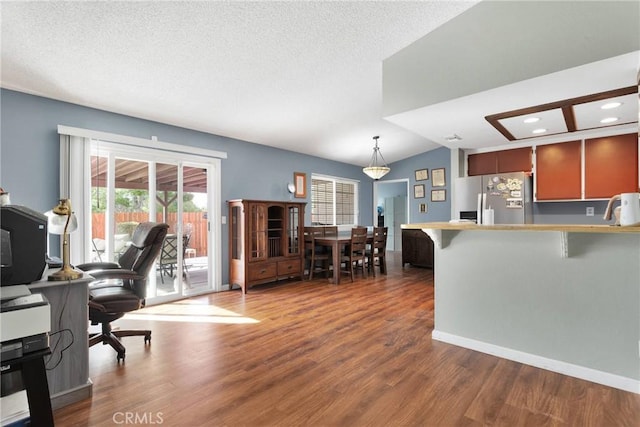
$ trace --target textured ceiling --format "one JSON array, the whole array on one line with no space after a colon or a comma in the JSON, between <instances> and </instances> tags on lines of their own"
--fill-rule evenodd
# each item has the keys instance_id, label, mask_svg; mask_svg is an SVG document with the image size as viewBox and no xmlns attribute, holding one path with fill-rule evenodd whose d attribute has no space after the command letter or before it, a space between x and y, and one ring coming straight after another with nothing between
<instances>
[{"instance_id":1,"label":"textured ceiling","mask_svg":"<svg viewBox=\"0 0 640 427\"><path fill-rule=\"evenodd\" d=\"M1 2L1 87L119 113L362 166L368 164L373 148L373 135L380 135L379 146L387 162L391 163L441 146L479 150L508 143L484 118L488 115L629 86L636 83L639 51L532 78L465 96L452 96L438 103L383 117L382 63L422 37L434 48L419 58L428 71L442 73L446 80L429 88L454 92L466 82L482 81L466 54L454 54L455 46L470 48L483 58L493 49L477 49L479 38L496 33L503 23L513 25L513 10L507 13L509 2L486 3L446 0L440 1L332 1L246 2L242 1L66 2ZM509 77L516 66L526 69L530 61L560 64L561 57L539 54L556 39L546 40L543 27L532 18L528 34L519 26L520 38L538 40L537 48L518 42L514 56L488 60L488 73ZM578 2L562 3L576 13L569 18L560 14L561 27L587 43L606 42L614 32L590 34L579 23ZM413 78L407 97L416 93L414 80L430 83L429 72L412 75L402 67L400 80ZM463 141L446 142L453 133L463 136ZM490 10L489 17L475 21L482 11ZM466 31L475 24L479 32ZM438 40L437 33L448 35Z\"/></svg>"},{"instance_id":2,"label":"textured ceiling","mask_svg":"<svg viewBox=\"0 0 640 427\"><path fill-rule=\"evenodd\" d=\"M374 135L380 135L380 146L386 161L391 162L437 147L426 139L382 119L382 61L475 4L461 1L396 2L53 2L2 2L2 87L138 117L359 165L366 165L372 152Z\"/></svg>"}]
</instances>

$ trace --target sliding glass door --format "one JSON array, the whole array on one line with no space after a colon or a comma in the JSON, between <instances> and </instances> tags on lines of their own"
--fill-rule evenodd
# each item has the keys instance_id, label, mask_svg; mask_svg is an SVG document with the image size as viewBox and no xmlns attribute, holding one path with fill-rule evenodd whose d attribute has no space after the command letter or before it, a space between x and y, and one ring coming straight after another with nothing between
<instances>
[{"instance_id":1,"label":"sliding glass door","mask_svg":"<svg viewBox=\"0 0 640 427\"><path fill-rule=\"evenodd\" d=\"M155 150L131 149L114 144L92 141L91 158L91 258L95 261L117 261L119 257L130 246L132 234L138 224L145 221L163 222L170 226L155 267L150 275L147 290L147 303L152 304L181 298L185 296L208 292L213 289L212 257L210 252L211 230L208 213L211 209L210 180L211 175L211 164L177 158L175 154L170 156L159 153Z\"/></svg>"}]
</instances>

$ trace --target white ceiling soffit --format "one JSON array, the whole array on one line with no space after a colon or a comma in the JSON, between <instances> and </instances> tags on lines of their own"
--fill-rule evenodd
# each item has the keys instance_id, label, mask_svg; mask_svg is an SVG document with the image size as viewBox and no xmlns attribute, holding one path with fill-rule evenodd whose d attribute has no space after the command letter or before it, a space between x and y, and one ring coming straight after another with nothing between
<instances>
[{"instance_id":1,"label":"white ceiling soffit","mask_svg":"<svg viewBox=\"0 0 640 427\"><path fill-rule=\"evenodd\" d=\"M597 130L604 128L638 124L638 88L635 84L628 87L555 102L497 114L484 118L506 138L510 141L514 141L544 135L552 135L570 132Z\"/></svg>"},{"instance_id":2,"label":"white ceiling soffit","mask_svg":"<svg viewBox=\"0 0 640 427\"><path fill-rule=\"evenodd\" d=\"M382 119L382 61L474 5L475 1L381 2L254 2L232 1L164 2L52 2L1 2L1 87L96 108L362 166L368 163L373 146L372 137L379 134L381 150L389 163L439 147L423 137Z\"/></svg>"},{"instance_id":3,"label":"white ceiling soffit","mask_svg":"<svg viewBox=\"0 0 640 427\"><path fill-rule=\"evenodd\" d=\"M450 148L460 148L473 150L503 146L507 144L514 147L524 145L511 143L486 120L485 116L606 91L635 85L640 51L633 53L512 84L391 116L388 120ZM610 127L603 131L579 131L561 135L543 136L533 139L524 140L525 145L549 142L575 140L587 135L637 132L638 102L636 93L636 102L630 104L636 123ZM462 139L454 141L447 141L446 137L453 134L459 135ZM595 79L591 78L585 83L585 76L599 76ZM561 121L557 115L556 120Z\"/></svg>"},{"instance_id":4,"label":"white ceiling soffit","mask_svg":"<svg viewBox=\"0 0 640 427\"><path fill-rule=\"evenodd\" d=\"M424 38L385 60L383 85L384 111L389 121L451 148L483 149L508 144L508 140L487 122L484 117L506 112L636 85L640 54L638 2L482 2L437 29ZM608 128L608 132L622 132L637 128L637 102L629 104L636 123L621 129ZM548 120L555 132L561 132L564 125L559 117L549 113ZM593 122L597 118L584 116L596 110L581 109L581 122ZM580 138L577 133L553 137L556 141ZM447 138L455 134L462 139Z\"/></svg>"}]
</instances>

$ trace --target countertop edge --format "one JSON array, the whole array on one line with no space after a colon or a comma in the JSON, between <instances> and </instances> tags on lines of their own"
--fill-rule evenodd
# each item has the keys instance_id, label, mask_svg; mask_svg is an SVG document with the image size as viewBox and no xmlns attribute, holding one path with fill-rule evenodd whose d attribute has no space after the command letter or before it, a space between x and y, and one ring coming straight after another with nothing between
<instances>
[{"instance_id":1,"label":"countertop edge","mask_svg":"<svg viewBox=\"0 0 640 427\"><path fill-rule=\"evenodd\" d=\"M472 231L554 231L565 232L588 233L640 233L640 226L630 226L594 225L549 224L507 224L485 225L478 225L474 223L425 222L425 223L400 224L402 229L421 229Z\"/></svg>"}]
</instances>

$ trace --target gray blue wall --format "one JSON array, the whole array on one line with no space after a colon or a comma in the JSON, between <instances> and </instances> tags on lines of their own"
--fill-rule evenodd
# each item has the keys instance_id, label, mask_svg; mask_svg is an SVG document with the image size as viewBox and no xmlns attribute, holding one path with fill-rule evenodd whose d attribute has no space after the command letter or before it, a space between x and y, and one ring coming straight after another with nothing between
<instances>
[{"instance_id":1,"label":"gray blue wall","mask_svg":"<svg viewBox=\"0 0 640 427\"><path fill-rule=\"evenodd\" d=\"M293 181L293 171L306 172L308 188L312 172L360 180L359 204L360 210L359 225L373 225L373 185L371 180L363 174L360 167L169 125L2 89L0 93L0 186L11 193L12 203L24 205L41 212L48 210L56 203L59 191L59 137L56 126L63 125L149 139L153 134L161 141L227 152L229 158L222 160L221 207L224 216L227 211L225 200L237 198L252 198L270 200L289 200L286 183ZM392 171L381 181L410 178L409 201L411 222L448 221L450 217L451 185L450 151L443 147L389 165ZM535 223L605 223L601 219L606 202L569 202L565 203L537 203L534 207ZM431 171L436 168L446 168L446 202L431 202L430 196L432 188ZM425 197L420 199L413 198L414 170L429 168L429 180L418 182L425 185ZM228 283L228 230L225 224L222 229L222 283ZM595 206L595 217L586 217L584 213L587 206ZM310 224L310 199L307 198L306 224ZM427 213L419 213L419 203L427 203Z\"/></svg>"},{"instance_id":2,"label":"gray blue wall","mask_svg":"<svg viewBox=\"0 0 640 427\"><path fill-rule=\"evenodd\" d=\"M451 182L450 167L450 161L451 153L449 149L442 147L435 150L429 151L389 165L391 169L390 173L384 177L384 180L403 179L409 179L409 194L410 218L412 223L439 221L446 221L450 220L451 202L450 186ZM443 202L431 202L431 189L437 189L432 186L432 179L431 175L432 169L445 168L446 186L436 188L438 189L446 189L446 200ZM424 181L415 182L415 171L421 169L429 169L429 179ZM425 198L414 198L414 184L424 184L425 188ZM419 213L419 203L427 203L427 213Z\"/></svg>"},{"instance_id":3,"label":"gray blue wall","mask_svg":"<svg viewBox=\"0 0 640 427\"><path fill-rule=\"evenodd\" d=\"M286 188L287 182L293 182L293 172L306 172L309 195L311 173L317 173L360 180L359 204L360 208L359 224L373 226L372 203L373 184L371 180L363 174L360 167L277 149L233 139L67 103L3 89L0 93L1 122L0 145L0 186L11 193L12 203L26 206L41 212L49 210L57 201L59 190L59 137L56 126L63 125L148 139L155 135L161 141L227 152L228 158L221 161L221 195L223 216L227 211L226 200L238 198L252 198L268 200L289 200L290 195ZM228 230L225 224L222 230L222 283L228 283ZM310 224L310 201L308 197L305 223Z\"/></svg>"}]
</instances>

